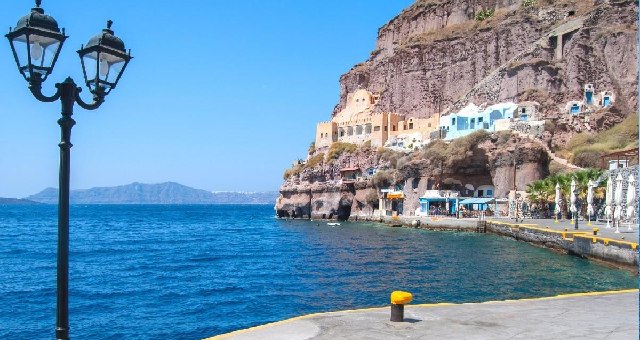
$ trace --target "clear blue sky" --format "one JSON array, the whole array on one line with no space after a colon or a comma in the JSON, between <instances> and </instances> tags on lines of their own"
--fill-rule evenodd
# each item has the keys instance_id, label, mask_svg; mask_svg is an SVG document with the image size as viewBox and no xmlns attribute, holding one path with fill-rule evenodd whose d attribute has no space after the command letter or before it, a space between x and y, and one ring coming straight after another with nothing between
<instances>
[{"instance_id":1,"label":"clear blue sky","mask_svg":"<svg viewBox=\"0 0 640 340\"><path fill-rule=\"evenodd\" d=\"M328 120L339 95L339 76L366 59L374 48L378 29L410 4L413 0L330 0L322 1L282 0L208 1L204 0L158 1L113 0L106 2L71 0L42 0L45 12L53 16L69 35L53 73L44 85L44 92L53 93L55 83L70 75L80 85L83 76L76 50L104 27L107 19L112 19L114 32L122 38L134 57L119 84L99 110L86 111L76 106L74 117L77 122L72 134L72 189L120 185L133 182L154 183L172 181L207 190L265 191L278 189L285 169L298 157L303 157L314 136L316 121ZM19 75L7 40L3 38L0 48L0 180L0 197L24 197L48 187L58 187L59 103L41 103L32 97L23 78ZM3 1L0 19L3 35L35 4L32 0ZM90 95L86 89L83 94L88 101Z\"/></svg>"}]
</instances>

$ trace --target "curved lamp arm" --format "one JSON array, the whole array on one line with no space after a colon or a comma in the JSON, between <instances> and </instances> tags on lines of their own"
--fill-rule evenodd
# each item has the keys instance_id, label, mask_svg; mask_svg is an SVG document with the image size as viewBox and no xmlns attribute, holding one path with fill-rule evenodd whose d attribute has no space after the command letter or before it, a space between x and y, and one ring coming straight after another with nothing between
<instances>
[{"instance_id":1,"label":"curved lamp arm","mask_svg":"<svg viewBox=\"0 0 640 340\"><path fill-rule=\"evenodd\" d=\"M104 101L105 96L100 92L94 94L92 103L87 103L81 98L80 93L82 90L82 88L78 87L77 88L75 99L79 106L87 110L94 110L101 106L101 105Z\"/></svg>"},{"instance_id":2,"label":"curved lamp arm","mask_svg":"<svg viewBox=\"0 0 640 340\"><path fill-rule=\"evenodd\" d=\"M62 93L61 89L58 86L56 92L53 96L47 96L42 93L42 82L40 78L36 78L29 81L29 89L35 98L43 102L52 102L56 101L60 98Z\"/></svg>"}]
</instances>

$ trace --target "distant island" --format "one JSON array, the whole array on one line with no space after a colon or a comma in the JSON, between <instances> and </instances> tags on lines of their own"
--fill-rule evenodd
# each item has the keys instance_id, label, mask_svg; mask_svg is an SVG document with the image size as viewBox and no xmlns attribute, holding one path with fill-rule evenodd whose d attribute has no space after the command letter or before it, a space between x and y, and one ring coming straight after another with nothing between
<instances>
[{"instance_id":1,"label":"distant island","mask_svg":"<svg viewBox=\"0 0 640 340\"><path fill-rule=\"evenodd\" d=\"M41 204L41 203L30 200L25 199L9 198L4 198L0 197L0 205L32 205Z\"/></svg>"},{"instance_id":2,"label":"distant island","mask_svg":"<svg viewBox=\"0 0 640 340\"><path fill-rule=\"evenodd\" d=\"M279 194L278 192L212 192L193 188L173 182L168 182L157 184L145 184L136 182L128 185L109 187L100 187L78 190L70 190L70 204L274 204ZM48 204L58 204L58 188L48 188L36 194L29 196L25 200Z\"/></svg>"}]
</instances>

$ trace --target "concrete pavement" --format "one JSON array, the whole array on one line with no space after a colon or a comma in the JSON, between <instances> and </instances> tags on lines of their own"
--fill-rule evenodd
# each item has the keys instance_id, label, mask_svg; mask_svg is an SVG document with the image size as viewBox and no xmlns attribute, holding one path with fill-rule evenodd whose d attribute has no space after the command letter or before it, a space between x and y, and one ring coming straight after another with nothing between
<instances>
[{"instance_id":1,"label":"concrete pavement","mask_svg":"<svg viewBox=\"0 0 640 340\"><path fill-rule=\"evenodd\" d=\"M440 339L638 339L638 290L627 291L574 294L545 298L466 304L409 305L405 307L405 322L395 323L389 321L391 307L313 314L222 335L210 339L231 339L235 340L254 339L300 340L311 339Z\"/></svg>"},{"instance_id":2,"label":"concrete pavement","mask_svg":"<svg viewBox=\"0 0 640 340\"><path fill-rule=\"evenodd\" d=\"M616 227L606 228L607 224L606 222L596 221L597 222L592 221L590 227L587 220L578 220L578 231L593 233L593 228L599 227L598 236L603 237L631 242L638 243L638 224L631 224L631 230L629 230L629 225L626 223L622 223L618 229L620 233L615 233ZM487 218L487 220L503 221L515 224L534 224L540 227L548 228L555 230L562 231L566 228L569 231L576 231L574 228L574 224L569 220L559 220L557 224L554 219L526 219L520 223L515 223L514 220L502 219L493 219Z\"/></svg>"}]
</instances>

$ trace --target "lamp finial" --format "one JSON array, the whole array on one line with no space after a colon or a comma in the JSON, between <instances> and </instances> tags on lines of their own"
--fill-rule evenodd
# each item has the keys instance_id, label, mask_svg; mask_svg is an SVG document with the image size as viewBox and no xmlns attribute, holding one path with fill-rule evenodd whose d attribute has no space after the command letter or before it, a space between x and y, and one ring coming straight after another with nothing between
<instances>
[{"instance_id":1,"label":"lamp finial","mask_svg":"<svg viewBox=\"0 0 640 340\"><path fill-rule=\"evenodd\" d=\"M108 20L107 23L107 29L111 29L111 27L113 23L113 22L112 20Z\"/></svg>"}]
</instances>

